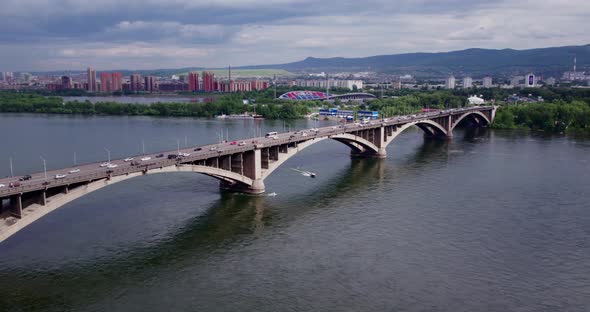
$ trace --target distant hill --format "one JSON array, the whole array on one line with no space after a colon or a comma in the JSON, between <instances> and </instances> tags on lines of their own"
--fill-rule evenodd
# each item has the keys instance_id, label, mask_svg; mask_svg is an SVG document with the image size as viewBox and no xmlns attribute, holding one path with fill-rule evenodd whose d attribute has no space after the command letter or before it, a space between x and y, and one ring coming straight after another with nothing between
<instances>
[{"instance_id":1,"label":"distant hill","mask_svg":"<svg viewBox=\"0 0 590 312\"><path fill-rule=\"evenodd\" d=\"M270 69L266 68L254 69L236 69L232 68L232 77L237 79L246 77L249 78L257 77L268 78L275 76L282 77L287 77L294 76L294 74L282 69ZM210 71L214 73L215 77L228 77L228 69L227 68L223 69L202 69L202 71ZM177 75L184 75L188 74L188 71L184 71L180 72L178 71L174 73ZM196 71L200 74L202 72Z\"/></svg>"},{"instance_id":2,"label":"distant hill","mask_svg":"<svg viewBox=\"0 0 590 312\"><path fill-rule=\"evenodd\" d=\"M294 72L309 71L372 71L396 74L413 74L417 76L441 76L449 74L483 76L483 75L508 76L530 72L546 75L559 75L563 72L572 68L574 54L577 58L578 70L590 71L590 44L581 46L570 46L522 50L504 49L500 50L488 49L469 49L458 51L435 53L413 53L375 56L359 58L344 58L340 57L328 58L319 58L309 57L301 61L284 64L249 66L237 67L242 69L275 68Z\"/></svg>"}]
</instances>

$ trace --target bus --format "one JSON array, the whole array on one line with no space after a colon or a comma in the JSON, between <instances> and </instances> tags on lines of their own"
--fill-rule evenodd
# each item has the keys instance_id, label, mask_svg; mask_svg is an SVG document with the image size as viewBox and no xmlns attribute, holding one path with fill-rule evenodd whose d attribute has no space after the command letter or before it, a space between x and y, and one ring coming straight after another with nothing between
<instances>
[{"instance_id":1,"label":"bus","mask_svg":"<svg viewBox=\"0 0 590 312\"><path fill-rule=\"evenodd\" d=\"M269 132L264 136L267 138L274 138L278 136L278 133L276 132Z\"/></svg>"}]
</instances>

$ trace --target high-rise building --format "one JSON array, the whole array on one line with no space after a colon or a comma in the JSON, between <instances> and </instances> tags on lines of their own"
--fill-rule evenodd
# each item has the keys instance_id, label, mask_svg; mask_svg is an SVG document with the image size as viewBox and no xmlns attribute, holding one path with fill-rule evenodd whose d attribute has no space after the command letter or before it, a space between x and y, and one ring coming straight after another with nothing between
<instances>
[{"instance_id":1,"label":"high-rise building","mask_svg":"<svg viewBox=\"0 0 590 312\"><path fill-rule=\"evenodd\" d=\"M114 72L112 74L112 90L113 92L118 91L122 91L123 79L122 73Z\"/></svg>"},{"instance_id":2,"label":"high-rise building","mask_svg":"<svg viewBox=\"0 0 590 312\"><path fill-rule=\"evenodd\" d=\"M135 92L143 90L142 89L142 85L141 78L140 74L132 74L130 77L130 90Z\"/></svg>"},{"instance_id":3,"label":"high-rise building","mask_svg":"<svg viewBox=\"0 0 590 312\"><path fill-rule=\"evenodd\" d=\"M72 89L73 87L72 81L71 77L67 76L62 76L61 79L61 89Z\"/></svg>"},{"instance_id":4,"label":"high-rise building","mask_svg":"<svg viewBox=\"0 0 590 312\"><path fill-rule=\"evenodd\" d=\"M6 82L8 82L12 80L14 76L13 72L0 72L2 80Z\"/></svg>"},{"instance_id":5,"label":"high-rise building","mask_svg":"<svg viewBox=\"0 0 590 312\"><path fill-rule=\"evenodd\" d=\"M202 71L204 72L202 73L203 79L203 90L206 92L211 92L215 91L214 82L214 76L213 72Z\"/></svg>"},{"instance_id":6,"label":"high-rise building","mask_svg":"<svg viewBox=\"0 0 590 312\"><path fill-rule=\"evenodd\" d=\"M88 84L87 91L91 92L95 92L99 90L97 90L96 79L96 71L92 68L88 67L87 70L87 78Z\"/></svg>"},{"instance_id":7,"label":"high-rise building","mask_svg":"<svg viewBox=\"0 0 590 312\"><path fill-rule=\"evenodd\" d=\"M145 91L151 92L156 91L156 80L154 76L148 76L144 77L144 87Z\"/></svg>"},{"instance_id":8,"label":"high-rise building","mask_svg":"<svg viewBox=\"0 0 590 312\"><path fill-rule=\"evenodd\" d=\"M194 92L199 90L199 74L195 72L189 72L188 76L189 84L189 90L190 92Z\"/></svg>"},{"instance_id":9,"label":"high-rise building","mask_svg":"<svg viewBox=\"0 0 590 312\"><path fill-rule=\"evenodd\" d=\"M482 85L485 88L491 88L493 86L493 82L492 77L487 76L483 78Z\"/></svg>"},{"instance_id":10,"label":"high-rise building","mask_svg":"<svg viewBox=\"0 0 590 312\"><path fill-rule=\"evenodd\" d=\"M455 78L452 74L451 76L447 78L446 83L446 88L449 89L454 89L455 87Z\"/></svg>"},{"instance_id":11,"label":"high-rise building","mask_svg":"<svg viewBox=\"0 0 590 312\"><path fill-rule=\"evenodd\" d=\"M30 73L26 72L27 73L22 73L23 79L23 81L27 83L32 81L32 75Z\"/></svg>"},{"instance_id":12,"label":"high-rise building","mask_svg":"<svg viewBox=\"0 0 590 312\"><path fill-rule=\"evenodd\" d=\"M525 80L525 87L534 87L536 86L535 75L533 73L529 73L531 74L526 75Z\"/></svg>"},{"instance_id":13,"label":"high-rise building","mask_svg":"<svg viewBox=\"0 0 590 312\"><path fill-rule=\"evenodd\" d=\"M472 88L473 86L473 79L470 77L464 77L463 80L463 88Z\"/></svg>"},{"instance_id":14,"label":"high-rise building","mask_svg":"<svg viewBox=\"0 0 590 312\"><path fill-rule=\"evenodd\" d=\"M112 73L102 72L100 74L100 91L103 92L111 92L113 91L112 86Z\"/></svg>"}]
</instances>

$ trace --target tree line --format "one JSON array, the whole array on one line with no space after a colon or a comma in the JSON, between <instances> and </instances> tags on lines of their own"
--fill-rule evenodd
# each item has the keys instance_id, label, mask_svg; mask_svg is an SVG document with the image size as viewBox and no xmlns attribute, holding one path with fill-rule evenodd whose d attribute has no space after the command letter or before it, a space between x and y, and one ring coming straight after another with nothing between
<instances>
[{"instance_id":1,"label":"tree line","mask_svg":"<svg viewBox=\"0 0 590 312\"><path fill-rule=\"evenodd\" d=\"M88 101L76 101L64 102L62 98L53 96L45 97L37 94L6 92L0 92L0 112L25 113L76 114L91 115L132 115L165 116L210 117L225 114L240 114L254 111L266 118L273 119L287 119L300 118L309 113L309 106L313 103L303 102L293 102L289 101L278 104L274 103L256 104L244 104L241 96L237 94L224 95L212 102L199 103L195 102L139 104L133 104L113 102L102 102L92 103Z\"/></svg>"},{"instance_id":2,"label":"tree line","mask_svg":"<svg viewBox=\"0 0 590 312\"><path fill-rule=\"evenodd\" d=\"M494 122L492 127L496 128L511 129L523 129L540 130L559 133L568 132L585 133L590 134L590 106L588 102L580 101L573 101L569 103L562 100L558 100L554 102L547 102L531 103L523 105L502 106L497 110Z\"/></svg>"}]
</instances>

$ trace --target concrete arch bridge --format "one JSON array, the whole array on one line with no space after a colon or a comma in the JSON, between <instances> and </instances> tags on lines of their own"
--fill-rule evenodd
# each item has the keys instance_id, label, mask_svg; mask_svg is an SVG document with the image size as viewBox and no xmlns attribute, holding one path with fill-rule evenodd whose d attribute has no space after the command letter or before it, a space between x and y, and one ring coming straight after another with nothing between
<instances>
[{"instance_id":1,"label":"concrete arch bridge","mask_svg":"<svg viewBox=\"0 0 590 312\"><path fill-rule=\"evenodd\" d=\"M44 173L34 173L29 180L19 181L15 178L0 179L0 184L5 184L0 190L0 242L44 215L82 196L111 184L147 174L170 172L193 172L208 175L220 180L220 187L226 190L256 194L263 193L265 189L264 180L286 161L301 150L324 140L331 139L342 143L350 147L352 156L385 158L387 154L386 147L403 131L414 126L423 130L426 137L450 138L455 127L465 120L476 126L487 126L494 120L496 106L482 106L395 117L363 124L359 123L279 133L275 136L253 138L245 140L237 144L228 143L209 145L149 155L135 156L134 161L116 160L112 161L110 166L101 166L97 163L46 172L50 178L46 179ZM66 176L54 178L58 174Z\"/></svg>"}]
</instances>

